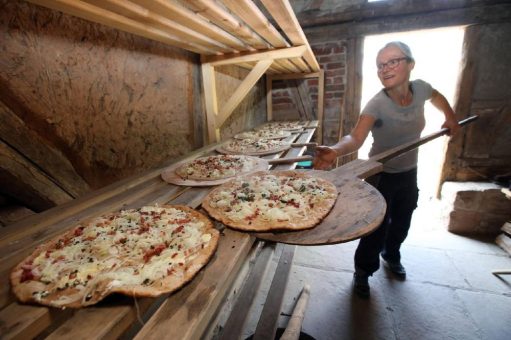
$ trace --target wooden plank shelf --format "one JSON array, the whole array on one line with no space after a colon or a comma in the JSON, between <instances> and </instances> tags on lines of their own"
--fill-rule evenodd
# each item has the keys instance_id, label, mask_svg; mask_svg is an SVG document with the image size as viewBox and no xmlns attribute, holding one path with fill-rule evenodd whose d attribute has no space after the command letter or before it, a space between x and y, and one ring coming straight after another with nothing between
<instances>
[{"instance_id":1,"label":"wooden plank shelf","mask_svg":"<svg viewBox=\"0 0 511 340\"><path fill-rule=\"evenodd\" d=\"M318 95L318 120L322 122L324 76L288 0L264 0L260 1L246 0L151 0L27 0L30 2L166 44L200 54L201 58L209 143L220 142L218 130L250 90L264 74L275 75L290 75L295 74L317 77L320 85ZM222 107L218 106L214 68L223 65L236 65L250 70L249 74Z\"/></svg>"},{"instance_id":2,"label":"wooden plank shelf","mask_svg":"<svg viewBox=\"0 0 511 340\"><path fill-rule=\"evenodd\" d=\"M87 338L106 339L122 337L127 338L162 338L199 339L207 332L230 291L257 239L251 234L233 231L216 222L223 231L217 253L204 269L188 284L177 292L159 297L134 299L120 295L111 295L97 305L82 309L59 309L18 303L11 293L8 279L11 269L41 243L73 227L77 222L98 216L106 212L152 204L184 204L199 210L202 199L212 188L176 186L166 183L160 177L161 171L175 162L170 162L158 168L120 182L65 204L36 215L0 231L0 333L3 339L38 337L52 339ZM309 143L318 121L311 121L303 131L287 138L290 142ZM264 156L270 158L288 158L302 155L307 146L297 146L276 155ZM217 145L211 145L182 158L191 159L212 154ZM291 169L295 167L293 163L272 166L279 169Z\"/></svg>"}]
</instances>

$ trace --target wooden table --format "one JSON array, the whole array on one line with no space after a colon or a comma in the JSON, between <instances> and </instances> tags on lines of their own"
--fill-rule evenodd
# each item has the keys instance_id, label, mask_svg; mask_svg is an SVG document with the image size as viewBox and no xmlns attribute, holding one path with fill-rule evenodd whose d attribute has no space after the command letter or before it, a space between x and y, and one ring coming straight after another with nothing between
<instances>
[{"instance_id":1,"label":"wooden table","mask_svg":"<svg viewBox=\"0 0 511 340\"><path fill-rule=\"evenodd\" d=\"M62 310L40 306L19 304L11 293L8 278L11 269L39 244L59 234L86 219L111 211L155 204L182 204L195 208L199 207L203 198L209 191L209 187L186 187L171 185L160 179L161 171L174 162L170 162L158 168L116 183L70 202L33 216L1 230L0 237L0 334L3 339L19 338L25 339L37 336L53 339L63 338L84 339L109 338L200 339L209 328L239 273L256 243L256 239L253 235L233 231L219 226L223 230L218 249L213 259L190 283L174 294L153 298L134 298L119 296L111 296L95 306L77 310L71 309ZM317 126L317 121L313 121L300 133L295 133L287 140L300 143L309 142ZM295 147L284 153L263 157L270 159L303 155L307 147ZM217 145L210 145L182 158L191 159L212 153ZM273 166L279 169L294 169L295 163Z\"/></svg>"}]
</instances>

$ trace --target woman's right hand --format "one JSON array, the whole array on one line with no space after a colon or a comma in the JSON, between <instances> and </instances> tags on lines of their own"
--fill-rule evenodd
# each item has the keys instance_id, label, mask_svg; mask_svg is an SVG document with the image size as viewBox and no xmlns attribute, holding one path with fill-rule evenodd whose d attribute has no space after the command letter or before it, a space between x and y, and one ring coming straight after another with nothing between
<instances>
[{"instance_id":1,"label":"woman's right hand","mask_svg":"<svg viewBox=\"0 0 511 340\"><path fill-rule=\"evenodd\" d=\"M338 156L334 149L328 146L317 146L315 149L315 153L313 161L313 168L319 170L328 170L334 165L335 161Z\"/></svg>"}]
</instances>

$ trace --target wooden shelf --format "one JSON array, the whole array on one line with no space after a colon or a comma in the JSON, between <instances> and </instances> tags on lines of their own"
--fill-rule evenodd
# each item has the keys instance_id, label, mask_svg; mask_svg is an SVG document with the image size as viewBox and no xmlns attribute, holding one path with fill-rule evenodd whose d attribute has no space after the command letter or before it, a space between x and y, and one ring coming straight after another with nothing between
<instances>
[{"instance_id":1,"label":"wooden shelf","mask_svg":"<svg viewBox=\"0 0 511 340\"><path fill-rule=\"evenodd\" d=\"M166 44L184 49L201 55L202 67L208 126L208 143L219 141L219 129L250 90L264 74L275 75L308 74L319 75L320 68L288 0L260 0L261 8L251 0L82 0L27 0L30 2ZM214 67L222 65L235 65L250 70L249 74L232 96L222 107L218 107L215 83ZM318 119L323 113L318 112Z\"/></svg>"}]
</instances>

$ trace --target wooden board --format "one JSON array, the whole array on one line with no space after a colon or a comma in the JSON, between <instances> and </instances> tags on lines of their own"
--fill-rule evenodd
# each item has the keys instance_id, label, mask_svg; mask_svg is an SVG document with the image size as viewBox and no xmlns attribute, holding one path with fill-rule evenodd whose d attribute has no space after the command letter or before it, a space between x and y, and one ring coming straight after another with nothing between
<instances>
[{"instance_id":1,"label":"wooden board","mask_svg":"<svg viewBox=\"0 0 511 340\"><path fill-rule=\"evenodd\" d=\"M254 172L266 170L269 168L269 164L267 160L255 157L251 157L256 161L255 167L247 172L241 172L235 176L230 177L216 180L200 181L199 180L185 179L176 174L175 170L180 167L180 166L190 161L185 161L179 162L170 166L163 171L161 175L162 179L167 182L173 184L183 186L213 186L222 184L227 182L237 176L243 175L247 175Z\"/></svg>"},{"instance_id":2,"label":"wooden board","mask_svg":"<svg viewBox=\"0 0 511 340\"><path fill-rule=\"evenodd\" d=\"M229 154L234 155L239 154L243 155L256 156L262 156L269 155L281 152L288 150L291 146L290 142L289 145L284 145L278 148L271 150L256 152L236 152L227 150L223 148L223 144L219 146L216 150L218 152L224 154Z\"/></svg>"},{"instance_id":3,"label":"wooden board","mask_svg":"<svg viewBox=\"0 0 511 340\"><path fill-rule=\"evenodd\" d=\"M308 174L331 180L340 192L334 207L326 218L314 228L302 231L292 232L264 233L252 233L258 238L270 241L299 245L323 245L340 243L350 241L361 237L371 232L379 226L385 214L386 206L385 200L379 192L369 184L355 177L345 176L338 176L334 179L333 172L321 171L314 170L306 173Z\"/></svg>"}]
</instances>

